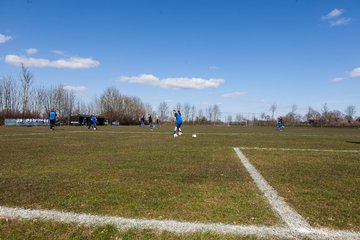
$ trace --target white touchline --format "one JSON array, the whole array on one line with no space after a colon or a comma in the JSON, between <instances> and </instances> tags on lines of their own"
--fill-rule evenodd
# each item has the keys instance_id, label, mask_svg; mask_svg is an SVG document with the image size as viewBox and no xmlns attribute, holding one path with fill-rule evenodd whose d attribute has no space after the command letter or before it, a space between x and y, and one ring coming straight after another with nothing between
<instances>
[{"instance_id":1,"label":"white touchline","mask_svg":"<svg viewBox=\"0 0 360 240\"><path fill-rule=\"evenodd\" d=\"M239 148L234 148L235 151L242 163L253 179L257 186L264 194L267 199L275 212L277 212L283 221L293 230L297 230L303 232L310 232L311 227L304 218L300 215L287 204L277 193L267 182L263 177L249 161L241 151Z\"/></svg>"},{"instance_id":2,"label":"white touchline","mask_svg":"<svg viewBox=\"0 0 360 240\"><path fill-rule=\"evenodd\" d=\"M108 216L103 216L88 214L82 214L70 212L63 212L51 210L37 210L31 209L15 208L0 206L0 218L19 219L38 219L68 223L82 224L90 226L97 225L104 225L106 224L113 225L119 229L127 229L131 228L146 229L150 229L160 231L168 231L177 234L189 234L197 232L202 232L206 231L221 234L250 235L266 238L273 237L291 239L300 239L306 237L318 240L340 240L360 240L360 233L348 231L339 231L323 229L311 229L307 232L302 232L285 227L254 226L234 225L215 223L203 223L183 222L172 220L158 220L132 219L120 217Z\"/></svg>"},{"instance_id":3,"label":"white touchline","mask_svg":"<svg viewBox=\"0 0 360 240\"><path fill-rule=\"evenodd\" d=\"M344 150L326 149L300 149L282 148L275 148L257 147L240 147L240 149L249 150L260 150L277 151L297 151L314 152L331 152L348 153L360 153L360 150Z\"/></svg>"}]
</instances>

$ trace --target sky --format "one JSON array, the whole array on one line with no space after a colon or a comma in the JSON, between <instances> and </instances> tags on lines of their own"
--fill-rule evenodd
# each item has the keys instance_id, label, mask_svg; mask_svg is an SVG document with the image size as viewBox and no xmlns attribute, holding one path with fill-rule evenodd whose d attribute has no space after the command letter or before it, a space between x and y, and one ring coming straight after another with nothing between
<instances>
[{"instance_id":1,"label":"sky","mask_svg":"<svg viewBox=\"0 0 360 240\"><path fill-rule=\"evenodd\" d=\"M223 116L245 113L265 113L271 116L270 105L277 104L275 115L283 115L291 111L293 104L297 105L297 113L305 114L309 105L320 112L325 103L330 110L344 111L347 106L355 105L356 115L360 116L360 0L276 0L244 0L240 1L224 0L106 0L0 0L0 77L19 75L21 62L29 68L34 76L34 86L52 87L59 84L74 91L80 99L86 102L100 96L105 89L115 86L122 94L140 97L143 102L151 104L155 111L160 102L166 101L171 108L178 103L188 103L202 109L215 104L219 105Z\"/></svg>"}]
</instances>

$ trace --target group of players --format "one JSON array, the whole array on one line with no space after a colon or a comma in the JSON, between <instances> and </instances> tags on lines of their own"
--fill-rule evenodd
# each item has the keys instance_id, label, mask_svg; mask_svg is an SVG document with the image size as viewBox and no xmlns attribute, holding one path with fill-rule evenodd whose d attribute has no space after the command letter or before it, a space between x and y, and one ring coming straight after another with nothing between
<instances>
[{"instance_id":1,"label":"group of players","mask_svg":"<svg viewBox=\"0 0 360 240\"><path fill-rule=\"evenodd\" d=\"M176 111L174 108L173 112L173 116L175 123L175 127L173 132L173 136L176 137L181 136L182 134L181 126L183 122L180 110ZM56 120L57 114L55 111L51 111L49 114L50 125L50 129L54 131ZM89 120L90 124L88 125L88 129L92 128L93 130L97 130L97 124L96 126L97 120L97 118L94 113L93 115L91 115ZM282 117L278 117L277 127L280 132L281 131L285 128L284 127ZM151 130L152 128L152 119L150 114L149 116L149 123ZM141 120L141 125L139 126L143 127L144 125L144 117L142 117ZM84 126L85 124L86 119L84 117L83 124ZM157 118L157 120L156 125L159 126L159 122Z\"/></svg>"},{"instance_id":2,"label":"group of players","mask_svg":"<svg viewBox=\"0 0 360 240\"><path fill-rule=\"evenodd\" d=\"M173 132L173 136L176 137L181 136L182 134L181 126L183 122L180 110L176 111L174 108L173 113L173 120L175 123L175 127ZM151 116L150 113L148 119L149 123L149 127L152 131L153 125L153 121ZM145 126L145 118L143 115L140 120L140 127L144 128ZM156 128L159 128L160 126L159 119L157 119L156 122Z\"/></svg>"},{"instance_id":3,"label":"group of players","mask_svg":"<svg viewBox=\"0 0 360 240\"><path fill-rule=\"evenodd\" d=\"M95 114L94 114L89 117L89 123L87 123L86 118L83 119L82 125L85 126L88 124L88 130L89 129L97 130L97 118ZM58 117L57 113L53 110L51 110L49 114L50 128L51 130L55 130L56 121L57 115Z\"/></svg>"}]
</instances>

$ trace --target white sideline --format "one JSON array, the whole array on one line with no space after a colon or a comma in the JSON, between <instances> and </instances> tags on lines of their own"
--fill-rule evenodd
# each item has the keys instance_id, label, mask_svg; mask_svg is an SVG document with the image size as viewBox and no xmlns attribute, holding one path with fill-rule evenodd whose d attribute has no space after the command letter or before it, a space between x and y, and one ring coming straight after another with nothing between
<instances>
[{"instance_id":1,"label":"white sideline","mask_svg":"<svg viewBox=\"0 0 360 240\"><path fill-rule=\"evenodd\" d=\"M311 227L304 218L300 215L287 204L277 193L267 182L263 177L249 161L241 151L239 148L234 148L234 149L240 160L253 179L257 186L264 194L267 199L275 212L278 213L282 220L293 230L298 230L302 232L309 232Z\"/></svg>"},{"instance_id":2,"label":"white sideline","mask_svg":"<svg viewBox=\"0 0 360 240\"><path fill-rule=\"evenodd\" d=\"M291 239L300 239L306 237L318 240L333 240L337 239L346 240L360 240L360 233L348 231L338 231L323 229L311 229L307 232L295 230L285 227L278 227L256 226L252 225L248 226L213 223L201 223L183 222L171 220L157 220L133 219L110 216L103 216L87 214L83 214L68 212L63 212L51 210L37 210L31 209L15 208L0 206L0 218L17 219L38 219L55 221L59 222L81 224L90 226L97 225L104 225L106 224L113 225L119 229L123 230L131 228L146 229L150 229L160 231L168 231L177 234L189 234L197 232L211 232L221 234L251 235L263 238L267 238L271 237Z\"/></svg>"},{"instance_id":3,"label":"white sideline","mask_svg":"<svg viewBox=\"0 0 360 240\"><path fill-rule=\"evenodd\" d=\"M301 149L283 148L275 148L257 147L240 147L240 149L247 150L260 150L277 151L296 151L313 152L331 152L348 153L360 153L360 150L343 150L325 149Z\"/></svg>"}]
</instances>

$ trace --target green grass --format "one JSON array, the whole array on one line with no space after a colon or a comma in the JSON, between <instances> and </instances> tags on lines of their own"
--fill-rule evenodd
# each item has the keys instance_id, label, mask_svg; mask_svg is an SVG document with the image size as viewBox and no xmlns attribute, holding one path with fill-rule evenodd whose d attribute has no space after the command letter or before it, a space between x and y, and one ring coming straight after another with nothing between
<instances>
[{"instance_id":1,"label":"green grass","mask_svg":"<svg viewBox=\"0 0 360 240\"><path fill-rule=\"evenodd\" d=\"M348 229L360 232L360 153L344 153L304 152L265 151L243 150L246 155L269 183L269 184L275 188L288 204L295 208L297 212L307 219L312 226L342 229Z\"/></svg>"},{"instance_id":2,"label":"green grass","mask_svg":"<svg viewBox=\"0 0 360 240\"><path fill-rule=\"evenodd\" d=\"M259 238L251 236L247 236L221 235L207 232L190 234L177 235L169 232L158 232L151 230L130 229L121 231L110 225L99 226L95 227L51 222L47 222L40 220L28 221L30 220L4 220L0 219L0 240L11 240L24 239L29 240L33 239L40 240L46 240L50 239L65 240L71 239L76 240L86 240L90 239L101 240L169 240L247 240L255 240Z\"/></svg>"},{"instance_id":3,"label":"green grass","mask_svg":"<svg viewBox=\"0 0 360 240\"><path fill-rule=\"evenodd\" d=\"M102 214L132 218L159 219L171 219L184 221L209 222L219 222L233 224L278 226L282 224L239 161L232 148L242 146L295 148L344 149L360 150L360 129L336 129L288 128L282 133L266 127L183 126L184 135L174 139L171 134L172 126L165 126L159 130L141 129L137 127L99 127L99 131L92 131L82 127L62 127L53 132L43 127L0 127L0 206L45 209L52 209L82 213ZM313 225L344 229L359 230L360 174L359 153L339 153L273 152L246 150L244 152L281 196ZM38 223L31 221L12 221L11 224L2 222L0 226L10 232L14 231L18 224L30 227ZM202 238L201 233L189 239L223 239L216 236ZM75 230L71 227L66 232L79 231L80 238L83 231L97 231L92 228L88 230ZM146 231L135 230L133 234L146 235ZM148 233L155 234L153 239L163 239L158 233ZM197 133L199 138L191 139L191 133ZM46 225L39 234L46 234ZM90 238L97 238L94 234ZM121 235L120 239L127 239Z\"/></svg>"}]
</instances>

